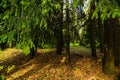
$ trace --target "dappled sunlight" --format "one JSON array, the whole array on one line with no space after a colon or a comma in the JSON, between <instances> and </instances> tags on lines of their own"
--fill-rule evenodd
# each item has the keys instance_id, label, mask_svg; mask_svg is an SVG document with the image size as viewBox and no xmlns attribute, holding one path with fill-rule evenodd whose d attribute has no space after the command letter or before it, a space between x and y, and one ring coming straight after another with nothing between
<instances>
[{"instance_id":1,"label":"dappled sunlight","mask_svg":"<svg viewBox=\"0 0 120 80\"><path fill-rule=\"evenodd\" d=\"M37 48L37 52L40 53L44 53L54 51L56 51L56 49L45 49Z\"/></svg>"},{"instance_id":2,"label":"dappled sunlight","mask_svg":"<svg viewBox=\"0 0 120 80\"><path fill-rule=\"evenodd\" d=\"M28 61L29 60L24 61L23 64L18 64L23 60L19 60L22 58L16 58L15 57L16 61L20 61L15 65L15 69L11 72L8 75L6 72L6 80L40 80L38 79L43 80L114 80L115 76L116 75L108 75L103 73L102 70L102 57L98 57L98 59L94 59L89 55L84 55L76 49L74 50L73 48L73 51L77 51L75 54L71 52L71 62L70 64L66 64L66 58L65 54L60 55L56 55L56 53L55 49L47 50L47 51L42 53L42 52L41 48L39 53L39 51L33 59ZM27 60L27 57L23 57L26 58ZM13 64L12 62L11 64Z\"/></svg>"},{"instance_id":3,"label":"dappled sunlight","mask_svg":"<svg viewBox=\"0 0 120 80\"><path fill-rule=\"evenodd\" d=\"M34 64L33 64L29 66L25 66L27 67L23 69L22 67L19 71L18 71L14 73L8 77L7 76L7 80L12 80L20 77L21 76L25 75L25 74L34 69L36 65Z\"/></svg>"},{"instance_id":4,"label":"dappled sunlight","mask_svg":"<svg viewBox=\"0 0 120 80\"><path fill-rule=\"evenodd\" d=\"M22 52L21 50L18 50L14 48L8 48L2 51L1 52L0 56L0 60L4 60L8 58L13 57ZM12 55L12 56L11 57L11 55Z\"/></svg>"},{"instance_id":5,"label":"dappled sunlight","mask_svg":"<svg viewBox=\"0 0 120 80\"><path fill-rule=\"evenodd\" d=\"M58 80L116 80L120 79L120 17L120 0L1 0L0 7L0 80Z\"/></svg>"}]
</instances>

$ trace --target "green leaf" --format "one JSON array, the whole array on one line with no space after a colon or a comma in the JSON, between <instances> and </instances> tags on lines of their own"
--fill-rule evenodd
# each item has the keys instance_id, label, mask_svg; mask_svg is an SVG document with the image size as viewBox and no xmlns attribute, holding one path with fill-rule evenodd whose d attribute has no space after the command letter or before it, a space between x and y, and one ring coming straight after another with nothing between
<instances>
[{"instance_id":1,"label":"green leaf","mask_svg":"<svg viewBox=\"0 0 120 80\"><path fill-rule=\"evenodd\" d=\"M102 20L106 20L108 17L107 18L108 14L107 13L103 13L102 15L101 13L101 18Z\"/></svg>"},{"instance_id":2,"label":"green leaf","mask_svg":"<svg viewBox=\"0 0 120 80\"><path fill-rule=\"evenodd\" d=\"M18 14L18 7L16 7L15 14L16 17Z\"/></svg>"},{"instance_id":3,"label":"green leaf","mask_svg":"<svg viewBox=\"0 0 120 80\"><path fill-rule=\"evenodd\" d=\"M93 18L98 19L98 12L94 11L94 13L93 13L91 18L93 19L95 19Z\"/></svg>"},{"instance_id":4,"label":"green leaf","mask_svg":"<svg viewBox=\"0 0 120 80\"><path fill-rule=\"evenodd\" d=\"M60 9L61 6L59 4L55 4L55 9Z\"/></svg>"},{"instance_id":5,"label":"green leaf","mask_svg":"<svg viewBox=\"0 0 120 80\"><path fill-rule=\"evenodd\" d=\"M39 22L39 18L36 14L36 24L37 26Z\"/></svg>"},{"instance_id":6,"label":"green leaf","mask_svg":"<svg viewBox=\"0 0 120 80\"><path fill-rule=\"evenodd\" d=\"M24 1L22 0L20 3L25 6L24 7L23 9L26 10L27 8L31 3L26 1Z\"/></svg>"},{"instance_id":7,"label":"green leaf","mask_svg":"<svg viewBox=\"0 0 120 80\"><path fill-rule=\"evenodd\" d=\"M4 20L9 18L10 11L6 11L4 16L3 19Z\"/></svg>"},{"instance_id":8,"label":"green leaf","mask_svg":"<svg viewBox=\"0 0 120 80\"><path fill-rule=\"evenodd\" d=\"M119 17L120 17L120 11L116 11L112 13L112 18Z\"/></svg>"},{"instance_id":9,"label":"green leaf","mask_svg":"<svg viewBox=\"0 0 120 80\"><path fill-rule=\"evenodd\" d=\"M1 4L0 5L1 6L4 8L8 7L7 6L7 0L2 0Z\"/></svg>"},{"instance_id":10,"label":"green leaf","mask_svg":"<svg viewBox=\"0 0 120 80\"><path fill-rule=\"evenodd\" d=\"M5 76L4 75L0 75L0 80L5 80Z\"/></svg>"},{"instance_id":11,"label":"green leaf","mask_svg":"<svg viewBox=\"0 0 120 80\"><path fill-rule=\"evenodd\" d=\"M11 73L9 72L12 71L15 67L15 65L11 65L13 66L8 66L7 73Z\"/></svg>"},{"instance_id":12,"label":"green leaf","mask_svg":"<svg viewBox=\"0 0 120 80\"><path fill-rule=\"evenodd\" d=\"M30 2L24 1L22 0L20 3L23 5L30 5Z\"/></svg>"},{"instance_id":13,"label":"green leaf","mask_svg":"<svg viewBox=\"0 0 120 80\"><path fill-rule=\"evenodd\" d=\"M40 27L44 26L45 28L47 26L47 22L46 22L45 18L42 17L40 24Z\"/></svg>"},{"instance_id":14,"label":"green leaf","mask_svg":"<svg viewBox=\"0 0 120 80\"><path fill-rule=\"evenodd\" d=\"M27 55L30 53L30 49L34 47L35 47L33 42L32 39L30 39L27 35L27 37L20 41L17 46L19 49L22 49L24 54ZM28 38L29 38L29 39L28 40Z\"/></svg>"},{"instance_id":15,"label":"green leaf","mask_svg":"<svg viewBox=\"0 0 120 80\"><path fill-rule=\"evenodd\" d=\"M5 66L0 66L0 72L4 67Z\"/></svg>"},{"instance_id":16,"label":"green leaf","mask_svg":"<svg viewBox=\"0 0 120 80\"><path fill-rule=\"evenodd\" d=\"M6 41L7 37L7 35L3 34L5 35L1 35L0 38L0 43L4 43Z\"/></svg>"},{"instance_id":17,"label":"green leaf","mask_svg":"<svg viewBox=\"0 0 120 80\"><path fill-rule=\"evenodd\" d=\"M48 9L43 9L42 12L43 15L46 15L48 13Z\"/></svg>"}]
</instances>

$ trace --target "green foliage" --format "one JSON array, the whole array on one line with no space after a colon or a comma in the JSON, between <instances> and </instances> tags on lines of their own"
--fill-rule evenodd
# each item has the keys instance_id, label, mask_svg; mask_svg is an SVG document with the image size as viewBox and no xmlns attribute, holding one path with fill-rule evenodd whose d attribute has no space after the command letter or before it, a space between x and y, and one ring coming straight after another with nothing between
<instances>
[{"instance_id":1,"label":"green foliage","mask_svg":"<svg viewBox=\"0 0 120 80\"><path fill-rule=\"evenodd\" d=\"M4 67L5 66L0 66L0 72Z\"/></svg>"},{"instance_id":2,"label":"green foliage","mask_svg":"<svg viewBox=\"0 0 120 80\"><path fill-rule=\"evenodd\" d=\"M7 66L7 71L5 72L10 73L10 71L12 71L15 67L15 65L11 65L13 66ZM2 73L0 76L0 80L4 80L5 78L5 77ZM0 72L4 67L5 66L0 66Z\"/></svg>"},{"instance_id":3,"label":"green foliage","mask_svg":"<svg viewBox=\"0 0 120 80\"><path fill-rule=\"evenodd\" d=\"M5 76L4 75L0 75L0 80L5 80Z\"/></svg>"},{"instance_id":4,"label":"green foliage","mask_svg":"<svg viewBox=\"0 0 120 80\"><path fill-rule=\"evenodd\" d=\"M36 47L35 46L32 40L28 39L30 40L28 40L24 38L24 39L19 42L17 46L19 48L23 50L23 51L27 56L30 52L30 50L32 47Z\"/></svg>"},{"instance_id":5,"label":"green foliage","mask_svg":"<svg viewBox=\"0 0 120 80\"><path fill-rule=\"evenodd\" d=\"M4 80L5 76L4 78L4 75L0 75L0 80ZM0 72L4 67L5 66L0 66Z\"/></svg>"},{"instance_id":6,"label":"green foliage","mask_svg":"<svg viewBox=\"0 0 120 80\"><path fill-rule=\"evenodd\" d=\"M15 68L15 65L11 65L13 66L8 66L7 73L11 73L9 72Z\"/></svg>"},{"instance_id":7,"label":"green foliage","mask_svg":"<svg viewBox=\"0 0 120 80\"><path fill-rule=\"evenodd\" d=\"M77 7L79 6L77 5L82 5L84 1L85 0L74 0L72 4L72 7L76 8Z\"/></svg>"},{"instance_id":8,"label":"green foliage","mask_svg":"<svg viewBox=\"0 0 120 80\"><path fill-rule=\"evenodd\" d=\"M98 12L94 11L91 18L94 19L94 18L98 19Z\"/></svg>"},{"instance_id":9,"label":"green foliage","mask_svg":"<svg viewBox=\"0 0 120 80\"><path fill-rule=\"evenodd\" d=\"M7 6L7 0L2 0L1 4L0 5L1 6L4 8L8 7Z\"/></svg>"},{"instance_id":10,"label":"green foliage","mask_svg":"<svg viewBox=\"0 0 120 80\"><path fill-rule=\"evenodd\" d=\"M120 17L120 9L118 8L120 8L117 2L115 1L117 0L98 0L100 1L96 2L96 8L92 15L92 20L93 18L98 19L98 13L100 10L101 14L101 19L104 20L105 20L111 17L113 18L118 17ZM94 1L94 3L95 3L95 2Z\"/></svg>"},{"instance_id":11,"label":"green foliage","mask_svg":"<svg viewBox=\"0 0 120 80\"><path fill-rule=\"evenodd\" d=\"M89 36L87 31L87 27L86 26L81 28L80 39L80 45L87 46L85 47L90 47L90 45Z\"/></svg>"},{"instance_id":12,"label":"green foliage","mask_svg":"<svg viewBox=\"0 0 120 80\"><path fill-rule=\"evenodd\" d=\"M30 53L30 49L34 47L34 48L37 46L34 44L40 40L44 40L43 34L45 36L43 32L45 32L46 29L47 31L48 26L48 22L47 20L49 16L49 14L47 13L51 12L51 15L55 15L54 14L54 11L59 11L60 7L59 3L55 2L57 1L47 0L41 0L43 1L37 0L22 0L18 1L14 0L2 0L1 4L0 5L4 10L3 14L0 15L0 19L1 21L0 25L2 25L2 28L1 26L0 31L3 33L0 36L0 43L6 43L10 46L11 44L17 47L18 48L22 49L23 51L26 55ZM52 18L54 16L52 16L50 17Z\"/></svg>"}]
</instances>

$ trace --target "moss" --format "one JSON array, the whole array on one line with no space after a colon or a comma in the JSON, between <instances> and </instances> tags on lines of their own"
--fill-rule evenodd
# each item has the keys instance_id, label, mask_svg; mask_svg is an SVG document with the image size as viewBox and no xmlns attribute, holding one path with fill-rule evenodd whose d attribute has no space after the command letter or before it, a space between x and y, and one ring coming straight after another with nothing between
<instances>
[{"instance_id":1,"label":"moss","mask_svg":"<svg viewBox=\"0 0 120 80\"><path fill-rule=\"evenodd\" d=\"M108 62L105 64L104 65L103 69L104 73L109 74L115 74L115 67L113 63L114 62Z\"/></svg>"},{"instance_id":2,"label":"moss","mask_svg":"<svg viewBox=\"0 0 120 80\"><path fill-rule=\"evenodd\" d=\"M103 63L103 69L104 73L109 74L114 74L115 73L115 69L114 56L112 55L113 53L111 49L109 49L104 58L104 63L103 61L104 65Z\"/></svg>"}]
</instances>

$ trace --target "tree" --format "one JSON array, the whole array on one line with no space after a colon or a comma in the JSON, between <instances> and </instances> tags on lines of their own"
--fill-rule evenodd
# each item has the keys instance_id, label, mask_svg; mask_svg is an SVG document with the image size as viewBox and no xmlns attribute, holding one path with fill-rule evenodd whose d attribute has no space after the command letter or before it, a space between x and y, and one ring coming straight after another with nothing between
<instances>
[{"instance_id":1,"label":"tree","mask_svg":"<svg viewBox=\"0 0 120 80\"><path fill-rule=\"evenodd\" d=\"M59 0L61 8L58 15L59 17L58 18L59 22L58 27L58 32L57 35L58 33L57 44L57 54L62 54L63 40L62 36L63 34L62 35L63 23L63 1L60 0L60 2Z\"/></svg>"},{"instance_id":2,"label":"tree","mask_svg":"<svg viewBox=\"0 0 120 80\"><path fill-rule=\"evenodd\" d=\"M117 16L114 20L113 24L114 28L113 27L114 33L114 37L113 35L114 41L114 52L115 54L114 53L115 59L115 65L118 66L120 65L120 36L119 38L120 33L120 29L119 18Z\"/></svg>"},{"instance_id":3,"label":"tree","mask_svg":"<svg viewBox=\"0 0 120 80\"><path fill-rule=\"evenodd\" d=\"M69 26L69 0L66 0L66 54L67 62L68 64L71 60L70 59L70 39Z\"/></svg>"},{"instance_id":4,"label":"tree","mask_svg":"<svg viewBox=\"0 0 120 80\"><path fill-rule=\"evenodd\" d=\"M92 2L90 7L90 11L88 21L88 26L89 36L91 43L92 52L92 56L96 58L97 56L96 52L96 48L95 35L95 25L96 21L95 23L95 17L94 19L90 19L92 18L92 15L95 9L95 4L96 3Z\"/></svg>"},{"instance_id":5,"label":"tree","mask_svg":"<svg viewBox=\"0 0 120 80\"><path fill-rule=\"evenodd\" d=\"M115 51L119 49L115 46L119 46L120 46L119 44L117 45L115 44L118 42L119 42L116 36L114 36L118 33L114 30L120 29L113 26L118 26L118 23L114 23L117 22L115 18L118 17L120 17L119 12L120 14L119 5L116 0L106 0L108 1L99 0L97 5L96 8L96 9L93 14L92 17L95 17L96 19L100 18L99 19L101 18L104 23L105 27L104 25L105 40L105 41L104 45L105 43L105 48L106 48L104 53L103 64L103 71L106 73L111 74L115 73L115 65L114 60L116 59L117 62L119 60L115 58L115 55L119 53L120 52Z\"/></svg>"},{"instance_id":6,"label":"tree","mask_svg":"<svg viewBox=\"0 0 120 80\"><path fill-rule=\"evenodd\" d=\"M100 49L101 53L105 53L105 49L104 38L104 29L103 22L100 17L101 16L101 12L99 10L98 15L98 23L99 35L100 45Z\"/></svg>"},{"instance_id":7,"label":"tree","mask_svg":"<svg viewBox=\"0 0 120 80\"><path fill-rule=\"evenodd\" d=\"M104 60L103 65L103 71L106 73L111 74L115 73L115 69L114 60L114 43L113 45L114 40L113 35L114 37L114 32L112 31L113 29L113 21L115 21L111 18L107 20L106 24L105 28L106 26L105 30L106 34L105 32L106 36L105 34L106 38L106 42L107 48L104 58L103 62Z\"/></svg>"},{"instance_id":8,"label":"tree","mask_svg":"<svg viewBox=\"0 0 120 80\"><path fill-rule=\"evenodd\" d=\"M2 25L1 29L3 30L2 33L4 34L0 35L0 43L4 43L6 42L9 46L14 42L16 43L15 47L18 48L22 49L23 51L26 55L30 53L31 57L34 57L39 41L40 37L42 40L43 34L40 33L48 27L47 24L48 12L50 12L51 10L52 15L54 10L59 10L60 6L55 2L54 2L51 0L47 1L49 0L39 1L41 0L23 0L19 1L11 0L2 0L1 4L0 6L5 8L8 7L10 8L8 9L6 9L3 14L2 13L0 19L2 22L1 21L0 25Z\"/></svg>"}]
</instances>

